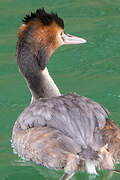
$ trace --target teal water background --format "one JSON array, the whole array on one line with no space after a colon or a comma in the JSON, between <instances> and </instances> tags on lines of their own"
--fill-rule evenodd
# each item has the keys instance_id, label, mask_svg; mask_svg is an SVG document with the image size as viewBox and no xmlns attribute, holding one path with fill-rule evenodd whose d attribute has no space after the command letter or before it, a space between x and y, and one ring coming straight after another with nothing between
<instances>
[{"instance_id":1,"label":"teal water background","mask_svg":"<svg viewBox=\"0 0 120 180\"><path fill-rule=\"evenodd\" d=\"M16 119L23 110L30 102L31 96L24 80L17 68L15 61L15 55L17 35L18 28L21 24L21 20L24 16L26 14L44 6L47 11L53 11L58 13L65 21L65 32L85 38L88 42L83 45L78 45L64 46L58 49L52 56L48 66L49 71L63 94L70 92L76 92L82 95L89 97L107 107L111 113L111 117L118 125L120 128L120 0L52 0L0 0L0 180L27 180L25 179L34 180L44 180L42 179L53 180L57 179L62 175L63 171L55 171L35 165L31 162L27 162L20 159L17 155L13 154L10 141L13 126ZM89 176L84 172L79 172L71 179L75 180L82 179L109 180L107 179L116 180L120 179L120 175L105 171L100 171L98 176L95 178Z\"/></svg>"}]
</instances>

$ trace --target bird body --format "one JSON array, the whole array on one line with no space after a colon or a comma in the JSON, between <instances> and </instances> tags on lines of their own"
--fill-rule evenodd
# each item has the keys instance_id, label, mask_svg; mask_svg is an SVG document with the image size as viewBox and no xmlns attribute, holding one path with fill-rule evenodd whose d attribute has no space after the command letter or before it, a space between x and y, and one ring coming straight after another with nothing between
<instances>
[{"instance_id":1,"label":"bird body","mask_svg":"<svg viewBox=\"0 0 120 180\"><path fill-rule=\"evenodd\" d=\"M26 130L30 128L42 126L42 127L47 126L52 127L59 130L69 137L73 138L74 141L81 146L81 145L86 147L89 146L93 146L98 142L94 143L99 137L100 130L104 128L106 121L107 115L108 113L106 109L105 109L97 103L85 97L77 95L78 94L67 94L69 95L65 95L51 98L41 98L37 101L33 103L27 108L24 111L18 119L17 122L20 129ZM98 150L97 146L95 150Z\"/></svg>"},{"instance_id":2,"label":"bird body","mask_svg":"<svg viewBox=\"0 0 120 180\"><path fill-rule=\"evenodd\" d=\"M32 95L32 102L21 114L14 125L12 137L12 141L15 149L19 155L36 163L50 168L57 169L64 168L65 173L61 180L70 179L76 171L84 169L91 173L96 173L96 167L106 169L113 169L115 163L119 162L120 158L120 131L113 121L109 120L109 112L104 107L88 98L74 93L73 94L61 95L58 88L49 74L46 66L50 57L55 50L55 49L64 44L78 44L87 42L84 39L69 35L64 33L64 21L55 14L47 14L44 9L38 9L35 13L31 13L31 16L27 15L23 20L23 24L19 29L16 53L17 61L18 66L26 81Z\"/></svg>"}]
</instances>

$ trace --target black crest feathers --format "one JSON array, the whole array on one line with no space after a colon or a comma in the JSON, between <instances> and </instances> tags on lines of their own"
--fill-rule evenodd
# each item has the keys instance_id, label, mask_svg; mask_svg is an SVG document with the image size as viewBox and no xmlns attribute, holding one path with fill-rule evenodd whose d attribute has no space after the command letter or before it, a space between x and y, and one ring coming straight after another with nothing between
<instances>
[{"instance_id":1,"label":"black crest feathers","mask_svg":"<svg viewBox=\"0 0 120 180\"><path fill-rule=\"evenodd\" d=\"M28 22L34 19L38 19L45 25L49 25L53 22L55 21L56 23L57 24L62 28L64 29L64 24L63 20L59 17L58 16L57 14L53 13L47 13L44 8L40 9L37 9L35 13L32 13L31 11L31 15L26 15L22 21L23 21L23 23L27 24Z\"/></svg>"}]
</instances>

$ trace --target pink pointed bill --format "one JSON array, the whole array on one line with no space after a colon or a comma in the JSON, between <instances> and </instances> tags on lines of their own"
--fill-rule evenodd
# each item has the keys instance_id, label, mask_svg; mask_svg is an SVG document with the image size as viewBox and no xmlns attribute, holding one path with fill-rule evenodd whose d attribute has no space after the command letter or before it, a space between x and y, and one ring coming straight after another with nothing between
<instances>
[{"instance_id":1,"label":"pink pointed bill","mask_svg":"<svg viewBox=\"0 0 120 180\"><path fill-rule=\"evenodd\" d=\"M73 36L69 34L65 34L62 36L63 40L63 44L82 44L88 42L84 39L76 36Z\"/></svg>"}]
</instances>

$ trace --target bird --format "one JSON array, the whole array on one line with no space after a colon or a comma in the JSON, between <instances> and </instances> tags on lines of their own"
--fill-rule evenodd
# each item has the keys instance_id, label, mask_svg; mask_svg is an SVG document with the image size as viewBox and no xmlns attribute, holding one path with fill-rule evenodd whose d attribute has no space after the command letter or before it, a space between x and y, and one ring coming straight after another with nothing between
<instances>
[{"instance_id":1,"label":"bird","mask_svg":"<svg viewBox=\"0 0 120 180\"><path fill-rule=\"evenodd\" d=\"M50 13L46 12L44 8L40 8L30 14L25 16L18 32L18 38L16 48L16 60L19 70L23 76L32 95L32 99L30 104L21 114L15 122L12 133L12 143L16 152L23 158L30 160L39 165L54 169L64 169L64 173L60 180L68 180L78 171L84 170L91 174L97 174L97 169L107 169L114 170L114 165L120 162L120 131L114 121L109 119L109 111L103 106L87 97L81 96L75 93L71 93L63 95L60 92L57 86L48 72L47 65L51 56L58 47L67 44L82 44L87 43L85 39L67 34L64 31L64 21L57 14L52 12Z\"/></svg>"}]
</instances>

